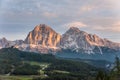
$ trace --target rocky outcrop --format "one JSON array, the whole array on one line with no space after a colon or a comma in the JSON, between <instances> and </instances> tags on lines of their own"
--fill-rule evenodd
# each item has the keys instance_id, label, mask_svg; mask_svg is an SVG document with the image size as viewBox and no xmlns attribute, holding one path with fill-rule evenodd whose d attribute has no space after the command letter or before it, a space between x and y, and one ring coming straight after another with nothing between
<instances>
[{"instance_id":1,"label":"rocky outcrop","mask_svg":"<svg viewBox=\"0 0 120 80\"><path fill-rule=\"evenodd\" d=\"M33 31L29 32L29 33L26 39L25 38L25 43L29 44L40 45L44 47L55 47L59 44L61 36L61 35L57 33L52 29L48 26L44 24L39 24L41 25L37 25L34 29Z\"/></svg>"},{"instance_id":2,"label":"rocky outcrop","mask_svg":"<svg viewBox=\"0 0 120 80\"><path fill-rule=\"evenodd\" d=\"M59 46L60 38L61 40L61 35L56 32L51 28L48 26L44 24L39 24L41 25L38 25L30 32L29 33L23 44L19 45L16 45L14 46L20 50L25 51L35 52L40 53L45 53L43 54L48 53L53 53L58 51L59 49L60 51L58 44Z\"/></svg>"},{"instance_id":3,"label":"rocky outcrop","mask_svg":"<svg viewBox=\"0 0 120 80\"><path fill-rule=\"evenodd\" d=\"M24 43L24 42L25 41L21 40L10 41L5 38L1 38L3 39L0 39L0 50L2 48L6 48L11 47L16 45L20 45Z\"/></svg>"},{"instance_id":4,"label":"rocky outcrop","mask_svg":"<svg viewBox=\"0 0 120 80\"><path fill-rule=\"evenodd\" d=\"M99 37L96 35L89 34L83 31L79 30L79 28L73 27L72 27L67 31L66 32L66 33L62 35L61 41L60 44L61 46L59 47L66 49L70 49L77 52L90 53L88 54L93 53L95 52L93 51L96 46L98 47L100 53L102 54L101 48L99 47L107 47L113 49L118 49L116 50L120 49L120 45L119 43L115 43L106 39L103 39Z\"/></svg>"}]
</instances>

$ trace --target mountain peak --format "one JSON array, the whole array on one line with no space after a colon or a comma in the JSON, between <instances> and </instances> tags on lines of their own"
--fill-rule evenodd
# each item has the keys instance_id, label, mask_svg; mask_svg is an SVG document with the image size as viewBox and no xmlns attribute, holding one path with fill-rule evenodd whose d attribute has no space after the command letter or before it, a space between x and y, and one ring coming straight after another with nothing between
<instances>
[{"instance_id":1,"label":"mountain peak","mask_svg":"<svg viewBox=\"0 0 120 80\"><path fill-rule=\"evenodd\" d=\"M65 34L75 34L80 32L79 28L75 27L70 27L66 32Z\"/></svg>"},{"instance_id":2,"label":"mountain peak","mask_svg":"<svg viewBox=\"0 0 120 80\"><path fill-rule=\"evenodd\" d=\"M55 31L51 28L49 28L51 27L45 24L40 24L36 26L35 25L34 31L39 31L50 30Z\"/></svg>"},{"instance_id":3,"label":"mountain peak","mask_svg":"<svg viewBox=\"0 0 120 80\"><path fill-rule=\"evenodd\" d=\"M71 34L69 35L78 34L84 34L82 35L89 34L81 30L77 27L70 27L66 32L65 34Z\"/></svg>"},{"instance_id":4,"label":"mountain peak","mask_svg":"<svg viewBox=\"0 0 120 80\"><path fill-rule=\"evenodd\" d=\"M56 32L50 27L44 24L39 24L41 25L38 25L34 28L35 29L30 32L29 33L25 41L25 43L29 44L40 45L44 47L56 47L56 46L60 40L61 36L61 35Z\"/></svg>"},{"instance_id":5,"label":"mountain peak","mask_svg":"<svg viewBox=\"0 0 120 80\"><path fill-rule=\"evenodd\" d=\"M72 26L72 27L69 28L72 29L78 29L79 31L79 28L77 27Z\"/></svg>"},{"instance_id":6,"label":"mountain peak","mask_svg":"<svg viewBox=\"0 0 120 80\"><path fill-rule=\"evenodd\" d=\"M50 28L48 25L44 24L40 24L36 26L35 29L42 28Z\"/></svg>"},{"instance_id":7,"label":"mountain peak","mask_svg":"<svg viewBox=\"0 0 120 80\"><path fill-rule=\"evenodd\" d=\"M79 32L80 31L79 28L75 27L70 27L69 31L70 30Z\"/></svg>"}]
</instances>

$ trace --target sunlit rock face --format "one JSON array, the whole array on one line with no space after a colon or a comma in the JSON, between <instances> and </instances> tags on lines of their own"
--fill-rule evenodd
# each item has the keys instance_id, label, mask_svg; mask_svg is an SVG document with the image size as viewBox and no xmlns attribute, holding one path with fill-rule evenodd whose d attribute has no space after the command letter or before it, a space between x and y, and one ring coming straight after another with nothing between
<instances>
[{"instance_id":1,"label":"sunlit rock face","mask_svg":"<svg viewBox=\"0 0 120 80\"><path fill-rule=\"evenodd\" d=\"M44 47L56 47L58 44L60 40L61 36L61 35L57 33L52 29L48 26L44 24L39 24L41 25L38 25L35 27L33 31L29 32L29 33L26 39L25 38L25 43L29 44L40 45Z\"/></svg>"},{"instance_id":2,"label":"sunlit rock face","mask_svg":"<svg viewBox=\"0 0 120 80\"><path fill-rule=\"evenodd\" d=\"M30 32L29 33L23 44L14 46L20 50L25 51L35 52L40 53L45 53L43 54L50 53L54 53L58 51L59 50L61 49L58 47L61 37L61 35L56 32L51 28L48 26L44 24L39 24L41 25L38 25Z\"/></svg>"},{"instance_id":3,"label":"sunlit rock face","mask_svg":"<svg viewBox=\"0 0 120 80\"><path fill-rule=\"evenodd\" d=\"M59 51L62 51L64 49L69 50L80 53L85 53L90 54L99 53L103 54L105 50L103 50L103 46L104 47L112 49L119 50L120 52L120 43L116 43L108 40L107 39L103 39L96 35L89 34L86 32L79 30L79 28L73 27L69 27L71 28L67 30L62 36L56 32L51 28L48 26L44 24L39 24L41 25L38 25L30 32L29 33L25 40L24 41L22 40L8 41L8 40L4 38L0 39L0 48L5 48L13 46L16 48L20 49L19 50L32 52L48 54L49 53L55 53Z\"/></svg>"}]
</instances>

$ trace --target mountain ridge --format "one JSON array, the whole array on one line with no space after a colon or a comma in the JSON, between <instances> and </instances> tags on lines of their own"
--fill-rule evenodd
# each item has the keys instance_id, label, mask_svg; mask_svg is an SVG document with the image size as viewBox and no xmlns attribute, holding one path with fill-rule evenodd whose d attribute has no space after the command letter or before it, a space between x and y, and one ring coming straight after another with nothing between
<instances>
[{"instance_id":1,"label":"mountain ridge","mask_svg":"<svg viewBox=\"0 0 120 80\"><path fill-rule=\"evenodd\" d=\"M14 41L9 41L6 39L5 38L1 39L0 40L0 48L4 48L14 46L14 47L19 49L19 50L32 52L43 53L47 54L48 53L56 53L56 52L61 50L64 49L72 49L70 50L74 51L78 53L80 52L85 53L92 54L96 53L94 51L95 47L98 47L98 52L102 54L103 54L102 51L101 47L106 47L117 50L120 50L120 43L116 43L109 40L100 38L100 37L95 34L93 35L88 33L84 31L81 31L79 28L75 27L70 27L70 29L69 29L62 35L61 35L54 30L49 26L45 24L40 24L36 26L35 27L32 31L31 30L24 41L20 40Z\"/></svg>"},{"instance_id":2,"label":"mountain ridge","mask_svg":"<svg viewBox=\"0 0 120 80\"><path fill-rule=\"evenodd\" d=\"M99 47L107 47L113 49L119 50L120 49L120 45L119 43L115 43L106 39L103 39L96 35L95 34L93 35L83 31L79 30L79 28L71 27L73 28L71 28L67 31L66 32L66 33L62 35L61 42L61 47L65 49L71 49L76 50L76 52L90 53L88 54L93 53L94 53L93 51L96 46L97 46L101 54L102 54L101 48Z\"/></svg>"}]
</instances>

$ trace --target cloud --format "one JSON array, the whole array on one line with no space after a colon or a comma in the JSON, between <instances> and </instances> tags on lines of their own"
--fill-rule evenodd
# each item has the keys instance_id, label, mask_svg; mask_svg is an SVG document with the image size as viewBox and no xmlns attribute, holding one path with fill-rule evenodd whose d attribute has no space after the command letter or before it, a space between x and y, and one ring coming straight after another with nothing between
<instances>
[{"instance_id":1,"label":"cloud","mask_svg":"<svg viewBox=\"0 0 120 80\"><path fill-rule=\"evenodd\" d=\"M117 33L115 32L120 32L120 21L116 22L114 22L114 23L110 25L112 26L107 27L109 26L105 27L107 26L96 26L92 27L93 30L104 31L108 32L112 32Z\"/></svg>"},{"instance_id":2,"label":"cloud","mask_svg":"<svg viewBox=\"0 0 120 80\"><path fill-rule=\"evenodd\" d=\"M95 7L92 5L85 5L87 6L82 6L80 9L80 11L85 12L93 10Z\"/></svg>"},{"instance_id":3,"label":"cloud","mask_svg":"<svg viewBox=\"0 0 120 80\"><path fill-rule=\"evenodd\" d=\"M116 22L111 26L113 27L110 27L110 30L114 32L120 32L120 21Z\"/></svg>"},{"instance_id":4,"label":"cloud","mask_svg":"<svg viewBox=\"0 0 120 80\"><path fill-rule=\"evenodd\" d=\"M44 17L49 18L56 18L57 16L57 14L48 12L44 12L43 15Z\"/></svg>"},{"instance_id":5,"label":"cloud","mask_svg":"<svg viewBox=\"0 0 120 80\"><path fill-rule=\"evenodd\" d=\"M81 22L76 22L78 21L74 22L73 22L65 24L63 26L68 28L72 27L76 27L81 28L88 26L87 25Z\"/></svg>"}]
</instances>

